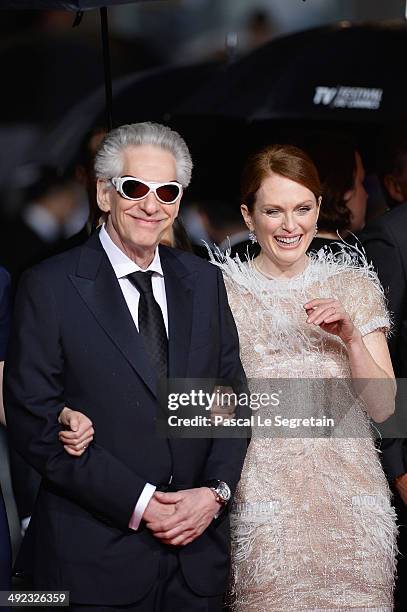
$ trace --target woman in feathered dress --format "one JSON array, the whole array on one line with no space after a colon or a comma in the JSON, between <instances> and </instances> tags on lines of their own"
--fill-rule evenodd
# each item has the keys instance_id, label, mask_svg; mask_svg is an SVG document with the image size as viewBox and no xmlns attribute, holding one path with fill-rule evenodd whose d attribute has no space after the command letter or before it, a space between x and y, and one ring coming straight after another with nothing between
<instances>
[{"instance_id":1,"label":"woman in feathered dress","mask_svg":"<svg viewBox=\"0 0 407 612\"><path fill-rule=\"evenodd\" d=\"M278 145L267 148L250 159L244 172L242 183L242 213L249 229L262 248L258 257L245 263L226 257L219 264L223 270L230 304L239 331L242 362L254 391L258 380L276 378L321 379L322 390L333 379L349 379L351 387L356 379L380 379L388 388L383 394L367 390L362 401L350 391L348 404L337 408L342 414L346 432L359 432L351 437L337 432L329 437L284 438L253 436L232 510L232 575L230 591L230 608L239 612L364 610L391 611L395 566L395 520L388 487L369 428L369 417L377 422L384 421L394 410L395 383L385 335L389 322L380 285L371 267L357 265L358 257L342 255L339 260L327 253L309 257L305 254L315 232L321 201L321 187L315 166L305 153L295 147Z\"/></svg>"}]
</instances>

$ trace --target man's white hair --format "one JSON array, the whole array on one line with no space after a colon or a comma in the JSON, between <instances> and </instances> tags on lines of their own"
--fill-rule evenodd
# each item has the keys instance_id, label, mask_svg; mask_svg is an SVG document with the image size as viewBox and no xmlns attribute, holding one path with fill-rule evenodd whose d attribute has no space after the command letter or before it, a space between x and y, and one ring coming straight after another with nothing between
<instances>
[{"instance_id":1,"label":"man's white hair","mask_svg":"<svg viewBox=\"0 0 407 612\"><path fill-rule=\"evenodd\" d=\"M98 179L108 179L122 175L123 166L122 151L128 147L150 145L163 149L171 153L175 157L177 179L185 189L190 182L193 164L189 150L183 138L175 131L166 126L157 123L147 122L138 123L119 126L108 133L103 140L95 158L95 174Z\"/></svg>"}]
</instances>

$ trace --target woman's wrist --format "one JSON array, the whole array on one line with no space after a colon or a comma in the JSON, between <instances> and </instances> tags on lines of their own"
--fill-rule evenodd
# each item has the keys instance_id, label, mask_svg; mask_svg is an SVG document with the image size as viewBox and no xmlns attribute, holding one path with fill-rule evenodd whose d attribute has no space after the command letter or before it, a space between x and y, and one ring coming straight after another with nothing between
<instances>
[{"instance_id":1,"label":"woman's wrist","mask_svg":"<svg viewBox=\"0 0 407 612\"><path fill-rule=\"evenodd\" d=\"M346 339L345 344L348 350L353 348L354 347L364 347L363 338L361 332L355 327L351 337L347 340Z\"/></svg>"}]
</instances>

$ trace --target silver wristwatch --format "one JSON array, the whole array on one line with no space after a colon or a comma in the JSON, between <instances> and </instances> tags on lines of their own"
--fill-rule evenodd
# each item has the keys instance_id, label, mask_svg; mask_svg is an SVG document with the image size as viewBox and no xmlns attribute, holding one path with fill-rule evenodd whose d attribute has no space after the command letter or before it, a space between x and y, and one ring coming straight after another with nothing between
<instances>
[{"instance_id":1,"label":"silver wristwatch","mask_svg":"<svg viewBox=\"0 0 407 612\"><path fill-rule=\"evenodd\" d=\"M218 480L210 480L204 484L211 489L215 496L217 502L223 505L227 504L231 497L231 491L229 487L225 482Z\"/></svg>"}]
</instances>

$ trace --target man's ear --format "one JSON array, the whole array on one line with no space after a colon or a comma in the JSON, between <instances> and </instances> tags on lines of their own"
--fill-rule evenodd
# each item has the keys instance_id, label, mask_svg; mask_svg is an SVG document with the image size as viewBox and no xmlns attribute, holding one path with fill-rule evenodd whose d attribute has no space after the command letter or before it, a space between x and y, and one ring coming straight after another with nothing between
<instances>
[{"instance_id":1,"label":"man's ear","mask_svg":"<svg viewBox=\"0 0 407 612\"><path fill-rule=\"evenodd\" d=\"M384 175L383 182L386 190L391 198L396 202L403 203L405 199L403 192L398 180L391 174Z\"/></svg>"},{"instance_id":2,"label":"man's ear","mask_svg":"<svg viewBox=\"0 0 407 612\"><path fill-rule=\"evenodd\" d=\"M96 197L97 195L97 202L99 207L102 211L106 213L110 212L111 208L110 203L110 189L107 185L106 181L102 179L98 179L96 184L97 192Z\"/></svg>"}]
</instances>

